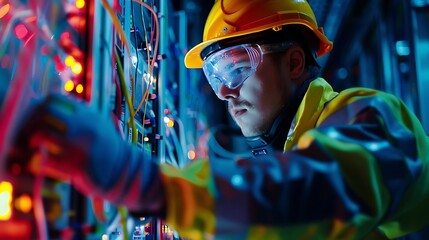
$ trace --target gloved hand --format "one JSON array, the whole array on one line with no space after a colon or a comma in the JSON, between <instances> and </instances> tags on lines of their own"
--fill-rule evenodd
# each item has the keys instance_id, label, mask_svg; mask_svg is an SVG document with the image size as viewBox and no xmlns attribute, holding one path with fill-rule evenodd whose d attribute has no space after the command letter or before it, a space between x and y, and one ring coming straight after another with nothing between
<instances>
[{"instance_id":1,"label":"gloved hand","mask_svg":"<svg viewBox=\"0 0 429 240\"><path fill-rule=\"evenodd\" d=\"M132 210L147 211L152 213L162 211L164 203L164 196L158 166L148 155L146 156L134 146L124 141L110 118L99 114L82 102L63 95L51 95L35 108L34 112L24 128L24 132L34 153L29 165L33 172L70 181L74 186L84 194L98 196L116 204L124 205Z\"/></svg>"}]
</instances>

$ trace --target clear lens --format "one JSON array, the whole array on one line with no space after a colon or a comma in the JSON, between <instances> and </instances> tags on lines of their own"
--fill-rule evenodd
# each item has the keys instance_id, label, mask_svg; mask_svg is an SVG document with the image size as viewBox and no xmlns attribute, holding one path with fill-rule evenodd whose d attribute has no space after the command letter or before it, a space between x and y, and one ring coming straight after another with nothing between
<instances>
[{"instance_id":1,"label":"clear lens","mask_svg":"<svg viewBox=\"0 0 429 240\"><path fill-rule=\"evenodd\" d=\"M223 84L230 89L234 89L241 85L245 80L255 72L258 66L262 61L262 50L260 46L255 44L242 44L244 45L235 46L224 49L209 56L203 63L203 70L205 75L213 89L217 94L222 84Z\"/></svg>"},{"instance_id":2,"label":"clear lens","mask_svg":"<svg viewBox=\"0 0 429 240\"><path fill-rule=\"evenodd\" d=\"M254 74L259 64L263 62L263 54L268 53L284 51L296 43L292 42L281 42L283 43L261 45L257 44L243 44L223 49L208 56L205 60L202 67L205 75L216 94L218 93L222 84L230 89L234 89L238 87L249 77Z\"/></svg>"}]
</instances>

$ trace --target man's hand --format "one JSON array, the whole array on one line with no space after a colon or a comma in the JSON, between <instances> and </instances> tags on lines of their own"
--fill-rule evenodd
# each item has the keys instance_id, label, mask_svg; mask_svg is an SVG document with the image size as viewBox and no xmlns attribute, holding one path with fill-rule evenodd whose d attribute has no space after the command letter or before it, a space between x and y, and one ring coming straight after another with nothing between
<instances>
[{"instance_id":1,"label":"man's hand","mask_svg":"<svg viewBox=\"0 0 429 240\"><path fill-rule=\"evenodd\" d=\"M24 130L24 136L29 142L29 147L34 151L30 160L29 168L31 172L70 181L80 190L87 194L93 194L99 191L103 192L109 188L118 180L123 158L128 155L126 151L130 148L122 139L112 120L105 116L100 115L81 101L62 95L50 95L39 105L35 109Z\"/></svg>"},{"instance_id":2,"label":"man's hand","mask_svg":"<svg viewBox=\"0 0 429 240\"><path fill-rule=\"evenodd\" d=\"M153 215L164 215L164 193L159 166L154 162L149 154L145 154L136 147L124 141L110 118L99 114L84 103L63 95L53 95L48 97L36 107L21 132L18 142L21 149L30 151L29 163L25 165L32 173L70 181L75 188L87 195L97 196L116 204L124 205L131 210L140 211Z\"/></svg>"}]
</instances>

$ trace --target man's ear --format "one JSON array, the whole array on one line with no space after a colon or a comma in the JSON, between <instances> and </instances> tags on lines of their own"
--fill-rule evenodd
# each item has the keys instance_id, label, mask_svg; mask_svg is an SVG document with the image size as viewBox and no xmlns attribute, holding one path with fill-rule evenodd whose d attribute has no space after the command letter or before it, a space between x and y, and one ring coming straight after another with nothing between
<instances>
[{"instance_id":1,"label":"man's ear","mask_svg":"<svg viewBox=\"0 0 429 240\"><path fill-rule=\"evenodd\" d=\"M303 50L300 46L293 46L286 52L286 56L289 63L289 67L290 75L291 79L300 79L303 74L304 74L305 68L305 54Z\"/></svg>"}]
</instances>

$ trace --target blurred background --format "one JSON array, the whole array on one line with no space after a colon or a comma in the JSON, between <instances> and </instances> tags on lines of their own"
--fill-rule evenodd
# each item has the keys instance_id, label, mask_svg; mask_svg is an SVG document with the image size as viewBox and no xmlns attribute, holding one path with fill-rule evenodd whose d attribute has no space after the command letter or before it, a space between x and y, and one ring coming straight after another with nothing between
<instances>
[{"instance_id":1,"label":"blurred background","mask_svg":"<svg viewBox=\"0 0 429 240\"><path fill-rule=\"evenodd\" d=\"M33 104L53 92L80 98L101 114L111 115L125 139L160 161L181 167L196 159L215 157L227 159L242 152L243 144L236 127L228 117L225 104L218 100L199 69L185 69L183 62L184 53L201 41L204 24L213 1L181 0L0 0L0 239L179 239L178 234L161 220L134 214L98 199L90 199L80 194L67 183L54 179L35 177L27 169L33 158L18 150L19 130ZM424 94L429 88L429 0L309 0L320 25L334 44L333 51L320 59L323 77L329 81L337 91L354 86L370 87L389 92L401 98L421 121L427 133L429 133L429 108L425 105Z\"/></svg>"}]
</instances>

